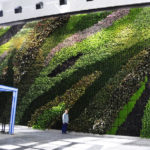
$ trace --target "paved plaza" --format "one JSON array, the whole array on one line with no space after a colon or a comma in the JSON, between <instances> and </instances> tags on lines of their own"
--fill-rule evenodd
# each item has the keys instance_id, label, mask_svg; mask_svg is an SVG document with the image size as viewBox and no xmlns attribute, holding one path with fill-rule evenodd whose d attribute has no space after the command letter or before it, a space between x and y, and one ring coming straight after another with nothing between
<instances>
[{"instance_id":1,"label":"paved plaza","mask_svg":"<svg viewBox=\"0 0 150 150\"><path fill-rule=\"evenodd\" d=\"M8 135L0 134L0 150L150 150L150 140L133 137L118 136L104 135L96 135L80 133L70 132L67 134L61 134L61 131L57 130L45 130L47 131L34 130L30 128L23 126L16 126L15 129L15 135Z\"/></svg>"}]
</instances>

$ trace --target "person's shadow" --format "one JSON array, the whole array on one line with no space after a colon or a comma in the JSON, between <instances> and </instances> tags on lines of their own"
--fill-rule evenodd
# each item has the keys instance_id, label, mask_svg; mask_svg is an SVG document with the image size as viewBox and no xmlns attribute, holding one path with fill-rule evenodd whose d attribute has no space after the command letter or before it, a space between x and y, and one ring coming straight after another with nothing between
<instances>
[{"instance_id":1,"label":"person's shadow","mask_svg":"<svg viewBox=\"0 0 150 150\"><path fill-rule=\"evenodd\" d=\"M1 122L2 120L2 126L1 133L5 134L3 133L5 133L6 121L6 117L2 117Z\"/></svg>"},{"instance_id":2,"label":"person's shadow","mask_svg":"<svg viewBox=\"0 0 150 150\"><path fill-rule=\"evenodd\" d=\"M8 134L8 132L6 132L6 127L7 121L5 116L4 115L1 119L2 125L1 131L0 132L3 134Z\"/></svg>"}]
</instances>

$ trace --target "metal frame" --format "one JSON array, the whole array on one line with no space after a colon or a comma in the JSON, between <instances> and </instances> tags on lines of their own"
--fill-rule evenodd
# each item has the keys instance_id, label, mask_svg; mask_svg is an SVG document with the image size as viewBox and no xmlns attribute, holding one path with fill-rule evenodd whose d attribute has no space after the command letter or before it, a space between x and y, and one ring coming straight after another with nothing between
<instances>
[{"instance_id":1,"label":"metal frame","mask_svg":"<svg viewBox=\"0 0 150 150\"><path fill-rule=\"evenodd\" d=\"M18 89L6 86L2 85L0 85L0 92L13 92L12 104L11 109L10 123L9 126L9 133L10 135L14 134L14 129L15 121L16 109L17 101L18 93Z\"/></svg>"}]
</instances>

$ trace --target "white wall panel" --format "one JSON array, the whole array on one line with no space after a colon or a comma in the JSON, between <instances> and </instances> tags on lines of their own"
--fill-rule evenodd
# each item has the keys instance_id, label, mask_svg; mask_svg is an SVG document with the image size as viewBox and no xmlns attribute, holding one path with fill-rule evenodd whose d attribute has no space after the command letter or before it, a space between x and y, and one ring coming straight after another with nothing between
<instances>
[{"instance_id":1,"label":"white wall panel","mask_svg":"<svg viewBox=\"0 0 150 150\"><path fill-rule=\"evenodd\" d=\"M87 2L87 0L67 0L67 5L61 5L60 7L60 3L59 0L0 0L0 10L3 10L3 17L0 17L0 24L6 23L19 21L23 20L34 19L39 17L43 17L47 16L56 15L67 13L72 13L77 12L90 10L95 9L102 9L104 8L129 5L150 3L150 0L95 0ZM22 6L23 10L22 9L22 13L16 14L14 13L14 9L19 6ZM45 4L44 5L43 9L36 10L36 4L40 2L42 2Z\"/></svg>"}]
</instances>

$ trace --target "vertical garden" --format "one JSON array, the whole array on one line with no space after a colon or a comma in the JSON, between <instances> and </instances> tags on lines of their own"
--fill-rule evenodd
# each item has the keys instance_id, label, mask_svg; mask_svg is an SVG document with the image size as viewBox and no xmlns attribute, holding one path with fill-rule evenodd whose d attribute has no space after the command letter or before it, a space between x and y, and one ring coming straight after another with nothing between
<instances>
[{"instance_id":1,"label":"vertical garden","mask_svg":"<svg viewBox=\"0 0 150 150\"><path fill-rule=\"evenodd\" d=\"M150 7L144 8L122 9L111 11L107 11L84 14L72 15L66 15L58 17L54 17L31 22L25 24L0 28L0 84L16 87L19 91L16 118L16 124L27 125L39 129L49 129L53 128L57 129L61 129L61 115L66 108L69 109L70 119L69 130L102 134L112 134L136 136L146 137L150 137L150 120L148 116L150 115ZM9 118L10 112L11 94L0 93L0 122L3 117Z\"/></svg>"}]
</instances>

